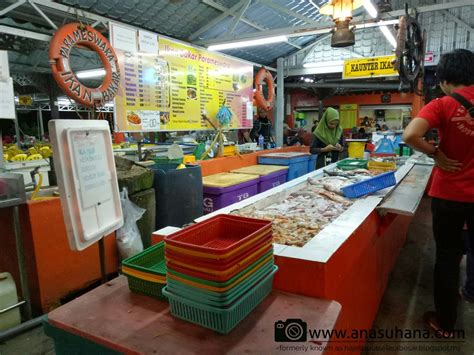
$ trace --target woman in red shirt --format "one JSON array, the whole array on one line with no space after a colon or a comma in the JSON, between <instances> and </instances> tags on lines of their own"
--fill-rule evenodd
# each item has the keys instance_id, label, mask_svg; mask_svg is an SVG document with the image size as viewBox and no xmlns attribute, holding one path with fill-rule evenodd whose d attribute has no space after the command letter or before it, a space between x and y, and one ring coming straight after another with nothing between
<instances>
[{"instance_id":1,"label":"woman in red shirt","mask_svg":"<svg viewBox=\"0 0 474 355\"><path fill-rule=\"evenodd\" d=\"M474 103L474 54L467 50L456 50L442 56L437 68L437 75L442 90L447 96L432 101L424 107L405 129L403 140L415 149L433 157L436 165L433 172L433 179L429 194L432 198L433 232L436 245L436 262L434 272L434 298L436 312L427 312L424 317L426 323L440 335L444 337L452 337L457 315L460 262L462 258L464 248L462 234L463 226L467 224L470 243L474 247L474 115L468 111L470 104ZM435 147L423 139L426 132L434 128L438 130L440 142L439 147ZM474 275L472 255L468 256L468 282ZM464 292L474 292L464 287ZM474 298L474 294L465 296ZM460 99L453 96L462 95Z\"/></svg>"}]
</instances>

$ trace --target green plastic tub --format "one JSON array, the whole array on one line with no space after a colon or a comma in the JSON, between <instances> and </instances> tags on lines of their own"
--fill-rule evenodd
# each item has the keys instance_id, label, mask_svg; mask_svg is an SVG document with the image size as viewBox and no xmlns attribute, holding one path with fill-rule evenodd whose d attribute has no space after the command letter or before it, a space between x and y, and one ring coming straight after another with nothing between
<instances>
[{"instance_id":1,"label":"green plastic tub","mask_svg":"<svg viewBox=\"0 0 474 355\"><path fill-rule=\"evenodd\" d=\"M224 282L220 282L201 279L202 278L197 278L178 272L169 267L167 269L168 274L172 274L173 275L189 281L195 282L201 284L215 287L219 287L223 288L230 285L240 278L244 275L258 267L263 267L269 264L275 263L272 257L268 262L264 264L259 266L260 263L271 255L273 255L273 249L255 262L246 268L230 279Z\"/></svg>"},{"instance_id":2,"label":"green plastic tub","mask_svg":"<svg viewBox=\"0 0 474 355\"><path fill-rule=\"evenodd\" d=\"M266 276L259 284L248 292L235 303L231 306L227 308L220 308L207 305L182 297L176 295L168 291L166 286L163 290L163 294L168 297L170 305L170 311L173 316L210 329L222 334L227 334L265 299L269 295L272 290L272 284L274 275L279 268L275 265L271 273Z\"/></svg>"},{"instance_id":3,"label":"green plastic tub","mask_svg":"<svg viewBox=\"0 0 474 355\"><path fill-rule=\"evenodd\" d=\"M364 169L368 169L367 168L368 161L364 159L344 159L342 160L337 162L336 165L339 169L344 170Z\"/></svg>"},{"instance_id":4,"label":"green plastic tub","mask_svg":"<svg viewBox=\"0 0 474 355\"><path fill-rule=\"evenodd\" d=\"M142 273L151 277L155 275L166 277L165 251L164 246L164 242L160 242L138 254L122 261L122 273L127 277L128 281L129 289L134 292L150 296L161 299L164 299L161 289L167 284L143 279L138 276L129 274L127 272L127 268Z\"/></svg>"},{"instance_id":5,"label":"green plastic tub","mask_svg":"<svg viewBox=\"0 0 474 355\"><path fill-rule=\"evenodd\" d=\"M227 307L238 299L257 284L259 280L266 277L272 270L274 265L271 264L262 268L249 278L231 290L231 292L224 293L221 295L217 292L199 289L170 279L167 285L169 291L177 295L177 296L186 297L205 304L218 307Z\"/></svg>"}]
</instances>

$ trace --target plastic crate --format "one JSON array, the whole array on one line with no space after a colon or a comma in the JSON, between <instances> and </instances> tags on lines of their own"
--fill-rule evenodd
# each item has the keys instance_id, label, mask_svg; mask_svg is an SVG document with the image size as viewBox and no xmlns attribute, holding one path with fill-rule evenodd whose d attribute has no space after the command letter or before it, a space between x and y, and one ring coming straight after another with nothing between
<instances>
[{"instance_id":1,"label":"plastic crate","mask_svg":"<svg viewBox=\"0 0 474 355\"><path fill-rule=\"evenodd\" d=\"M127 277L128 281L129 289L134 292L143 294L159 298L164 298L161 292L166 283L166 269L164 253L164 242L161 242L153 246L136 255L122 261L122 273Z\"/></svg>"},{"instance_id":2,"label":"plastic crate","mask_svg":"<svg viewBox=\"0 0 474 355\"><path fill-rule=\"evenodd\" d=\"M272 245L267 245L263 250L259 250L241 264L237 264L227 270L221 271L196 267L191 264L185 265L187 264L181 265L177 264L172 261L167 262L167 266L168 268L186 275L200 279L221 282L225 282L249 267L273 254L273 249Z\"/></svg>"},{"instance_id":3,"label":"plastic crate","mask_svg":"<svg viewBox=\"0 0 474 355\"><path fill-rule=\"evenodd\" d=\"M274 154L260 155L258 158L258 164L269 165L279 165L288 166L287 181L289 181L304 175L308 173L308 162L311 156L310 154L304 153L272 153Z\"/></svg>"},{"instance_id":4,"label":"plastic crate","mask_svg":"<svg viewBox=\"0 0 474 355\"><path fill-rule=\"evenodd\" d=\"M341 189L345 196L351 198L355 198L363 196L388 187L396 185L396 180L394 172L388 172L366 180L353 184L346 186Z\"/></svg>"},{"instance_id":5,"label":"plastic crate","mask_svg":"<svg viewBox=\"0 0 474 355\"><path fill-rule=\"evenodd\" d=\"M232 258L218 260L214 259L205 259L193 256L187 254L177 253L169 249L165 248L165 258L174 262L178 262L195 267L201 267L211 269L218 271L224 271L237 264L242 262L242 260L248 257L264 247L271 243L273 239L271 233L268 233L266 237L262 238L256 245L251 248L247 249L244 253L240 253L231 257Z\"/></svg>"},{"instance_id":6,"label":"plastic crate","mask_svg":"<svg viewBox=\"0 0 474 355\"><path fill-rule=\"evenodd\" d=\"M369 170L382 171L392 171L397 169L397 165L395 161L391 162L383 162L369 161L368 164L368 168Z\"/></svg>"},{"instance_id":7,"label":"plastic crate","mask_svg":"<svg viewBox=\"0 0 474 355\"><path fill-rule=\"evenodd\" d=\"M275 265L273 272L268 275L264 280L241 298L229 308L219 308L206 305L175 295L168 291L166 287L163 290L163 294L168 297L170 304L170 311L173 316L210 329L223 334L228 333L251 312L259 304L268 296L272 290L273 277L278 269Z\"/></svg>"},{"instance_id":8,"label":"plastic crate","mask_svg":"<svg viewBox=\"0 0 474 355\"><path fill-rule=\"evenodd\" d=\"M199 257L214 259L225 259L255 245L271 231L271 221L227 215L218 215L203 222L195 224L169 236L165 237L166 248L177 252L181 252Z\"/></svg>"},{"instance_id":9,"label":"plastic crate","mask_svg":"<svg viewBox=\"0 0 474 355\"><path fill-rule=\"evenodd\" d=\"M219 282L201 279L177 272L175 270L171 269L168 270L167 279L173 279L175 280L193 287L216 292L224 292L229 291L243 282L249 278L261 268L274 263L273 255L262 260L257 264L253 266L249 267L240 273L228 280L223 282Z\"/></svg>"},{"instance_id":10,"label":"plastic crate","mask_svg":"<svg viewBox=\"0 0 474 355\"><path fill-rule=\"evenodd\" d=\"M175 290L182 292L189 291L208 299L218 301L223 301L228 300L234 297L245 288L249 288L249 285L253 285L254 281L261 278L264 274L265 276L275 265L270 263L261 268L246 280L235 287L227 291L223 292L218 292L196 288L172 279L171 278L167 284L170 291Z\"/></svg>"},{"instance_id":11,"label":"plastic crate","mask_svg":"<svg viewBox=\"0 0 474 355\"><path fill-rule=\"evenodd\" d=\"M224 297L214 296L202 293L201 290L177 283L168 284L167 286L169 291L178 296L189 299L211 306L223 308L228 307L245 295L249 290L253 288L269 274L273 271L274 265L268 265L270 266L260 270L245 282L236 287L233 291Z\"/></svg>"},{"instance_id":12,"label":"plastic crate","mask_svg":"<svg viewBox=\"0 0 474 355\"><path fill-rule=\"evenodd\" d=\"M336 165L339 169L344 170L365 169L367 169L367 164L368 164L367 160L363 159L344 159L342 160L337 162Z\"/></svg>"}]
</instances>

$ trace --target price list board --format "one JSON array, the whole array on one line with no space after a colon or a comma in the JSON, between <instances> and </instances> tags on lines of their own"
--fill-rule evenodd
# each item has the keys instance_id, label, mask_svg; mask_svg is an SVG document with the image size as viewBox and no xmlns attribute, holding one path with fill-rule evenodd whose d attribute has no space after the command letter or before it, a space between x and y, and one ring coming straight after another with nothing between
<instances>
[{"instance_id":1,"label":"price list board","mask_svg":"<svg viewBox=\"0 0 474 355\"><path fill-rule=\"evenodd\" d=\"M115 100L115 111L116 131L158 131L201 130L210 128L209 123L202 119L203 113L216 123L216 114L223 103L232 111L232 119L228 129L252 128L253 67L248 63L212 52L200 49L158 36L157 53L147 53L128 51L115 48L118 57L122 75L120 88Z\"/></svg>"}]
</instances>

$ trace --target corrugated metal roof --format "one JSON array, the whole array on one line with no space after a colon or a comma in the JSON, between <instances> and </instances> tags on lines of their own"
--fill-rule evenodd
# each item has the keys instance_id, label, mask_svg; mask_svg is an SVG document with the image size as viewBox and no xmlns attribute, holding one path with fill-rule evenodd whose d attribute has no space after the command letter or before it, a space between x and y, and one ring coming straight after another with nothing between
<instances>
[{"instance_id":1,"label":"corrugated metal roof","mask_svg":"<svg viewBox=\"0 0 474 355\"><path fill-rule=\"evenodd\" d=\"M136 26L148 29L180 39L185 40L196 31L223 13L209 4L211 1L191 0L177 0L173 1L161 0L130 0L126 1L110 0L61 0L62 3L92 12ZM308 24L321 18L317 8L307 0L273 0L270 4L260 1L252 0L242 18L254 24L253 26L240 20L233 32L235 36L258 31L257 27L265 29L273 29ZM245 50L234 50L225 52L247 60L256 61L263 64L271 64L279 57L288 55L297 48L287 44L277 44L269 46L255 47ZM198 39L212 39L226 34L234 19L234 16L228 16L211 28L200 35ZM214 0L216 7L225 8L230 8L240 2L240 0ZM290 40L300 46L310 41L312 37L304 37ZM321 5L326 0L312 0L317 5ZM293 15L281 10L281 8L298 15ZM308 17L307 22L297 16Z\"/></svg>"},{"instance_id":2,"label":"corrugated metal roof","mask_svg":"<svg viewBox=\"0 0 474 355\"><path fill-rule=\"evenodd\" d=\"M84 10L139 27L186 41L193 34L210 23L228 9L238 4L244 5L246 1L236 0L59 0L60 3ZM269 30L327 21L327 17L321 16L317 8L328 0L251 0L242 18L238 23L233 33L236 37L248 33L257 32L261 29ZM463 46L471 49L474 44L474 36L468 34L468 30L458 25L439 25L448 22L442 13L431 13L422 16L426 28L432 31L429 37L428 48L439 48L443 45L443 50ZM315 35L289 39L294 44L282 43L224 51L226 53L244 59L267 65L274 63L277 58L287 56L298 49L293 45L302 47L315 40ZM369 55L389 52L386 40L374 29L358 33L356 46L352 49L363 55ZM24 27L33 22L43 32L52 32L46 22L26 3L8 15L21 20L15 27ZM225 35L234 20L234 16L228 16L199 35L197 39L214 39ZM316 46L312 55L315 60L343 58L348 56L348 50L338 50L330 48L325 41ZM473 27L474 13L472 6L461 9L455 9L450 12L469 25ZM406 2L413 6L433 4L435 0L392 0L392 8L402 8ZM63 21L71 21L74 16L64 19L64 13L43 8L59 26ZM25 55L31 57L31 63L39 63L43 65L43 60L26 53L20 53L17 58L22 64L27 62ZM11 4L13 0L0 0L0 10ZM365 12L362 8L356 12ZM233 14L239 12L238 7Z\"/></svg>"}]
</instances>

